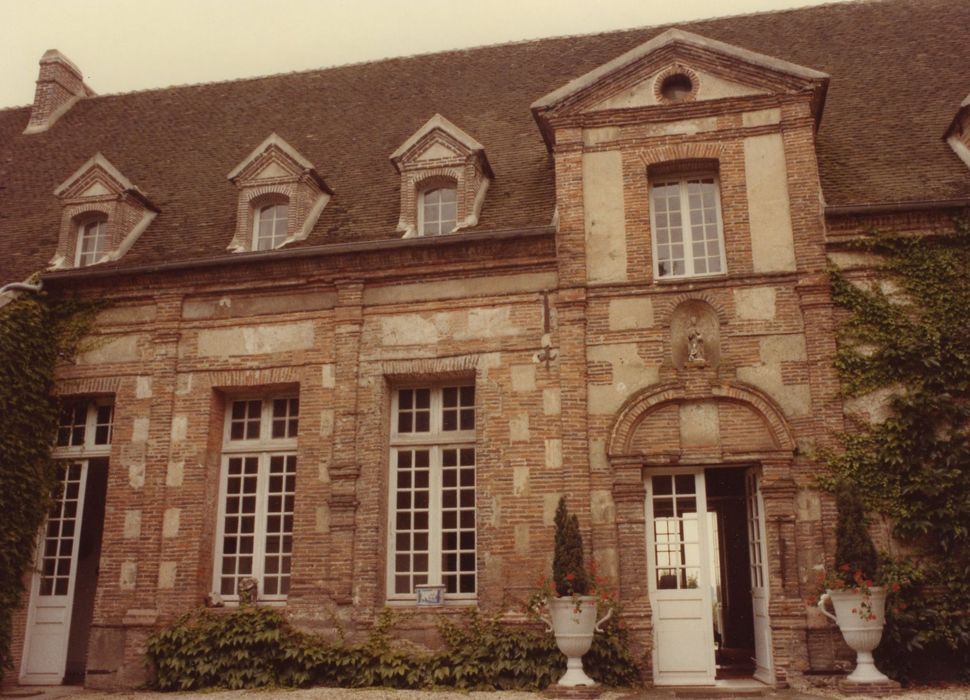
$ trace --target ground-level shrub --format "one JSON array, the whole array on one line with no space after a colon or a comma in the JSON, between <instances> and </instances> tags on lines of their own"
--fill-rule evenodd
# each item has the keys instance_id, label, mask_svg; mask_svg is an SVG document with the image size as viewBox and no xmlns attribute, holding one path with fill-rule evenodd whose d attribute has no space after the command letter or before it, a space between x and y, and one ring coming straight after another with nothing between
<instances>
[{"instance_id":1,"label":"ground-level shrub","mask_svg":"<svg viewBox=\"0 0 970 700\"><path fill-rule=\"evenodd\" d=\"M331 641L294 629L277 609L247 606L233 611L198 610L187 614L148 639L147 657L154 670L154 685L158 690L171 691L210 688L239 688L312 686L426 688L438 686L462 689L542 689L557 679L565 671L565 657L558 651L552 635L527 626L505 624L497 617L471 611L456 622L444 620L438 625L445 648L435 652L418 652L395 644L391 633L399 616L385 610L364 642L350 643L341 638ZM594 679L607 685L632 685L638 681L638 671L625 643L625 633L613 619L605 627L605 634L597 635L586 660L587 671Z\"/></svg>"}]
</instances>

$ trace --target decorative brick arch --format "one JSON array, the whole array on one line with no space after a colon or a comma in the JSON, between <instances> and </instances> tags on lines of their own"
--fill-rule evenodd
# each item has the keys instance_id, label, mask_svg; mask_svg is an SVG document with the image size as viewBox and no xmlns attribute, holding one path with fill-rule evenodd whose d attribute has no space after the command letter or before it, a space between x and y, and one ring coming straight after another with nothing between
<instances>
[{"instance_id":1,"label":"decorative brick arch","mask_svg":"<svg viewBox=\"0 0 970 700\"><path fill-rule=\"evenodd\" d=\"M734 383L711 387L709 394L686 393L684 384L673 382L647 389L631 397L621 408L611 429L608 444L608 454L612 457L630 454L630 444L638 426L647 415L665 405L700 401L729 402L744 405L762 418L775 444L776 449L780 451L793 452L796 446L793 436L780 408L768 397L753 387Z\"/></svg>"},{"instance_id":2,"label":"decorative brick arch","mask_svg":"<svg viewBox=\"0 0 970 700\"><path fill-rule=\"evenodd\" d=\"M272 199L277 198L291 200L294 194L294 187L290 184L274 184L255 187L246 191L244 195L249 206L255 206L263 199Z\"/></svg>"},{"instance_id":3,"label":"decorative brick arch","mask_svg":"<svg viewBox=\"0 0 970 700\"><path fill-rule=\"evenodd\" d=\"M645 166L666 162L703 159L721 161L723 154L723 144L711 142L689 142L641 150L636 153Z\"/></svg>"}]
</instances>

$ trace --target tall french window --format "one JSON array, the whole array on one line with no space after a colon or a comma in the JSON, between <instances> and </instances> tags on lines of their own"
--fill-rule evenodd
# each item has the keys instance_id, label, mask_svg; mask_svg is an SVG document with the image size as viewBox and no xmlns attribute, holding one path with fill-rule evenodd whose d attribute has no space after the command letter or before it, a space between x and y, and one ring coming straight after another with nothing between
<instances>
[{"instance_id":1,"label":"tall french window","mask_svg":"<svg viewBox=\"0 0 970 700\"><path fill-rule=\"evenodd\" d=\"M389 600L414 601L415 587L422 584L443 586L445 598L451 600L474 599L477 591L476 542L476 507L475 388L471 385L451 385L438 387L408 387L395 390L392 401L390 472L389 545L387 588Z\"/></svg>"},{"instance_id":2,"label":"tall french window","mask_svg":"<svg viewBox=\"0 0 970 700\"><path fill-rule=\"evenodd\" d=\"M290 397L232 400L225 416L220 494L220 505L214 575L214 589L229 601L238 600L239 583L244 578L256 578L259 599L265 601L284 601L288 593L290 582L299 413L299 399Z\"/></svg>"}]
</instances>

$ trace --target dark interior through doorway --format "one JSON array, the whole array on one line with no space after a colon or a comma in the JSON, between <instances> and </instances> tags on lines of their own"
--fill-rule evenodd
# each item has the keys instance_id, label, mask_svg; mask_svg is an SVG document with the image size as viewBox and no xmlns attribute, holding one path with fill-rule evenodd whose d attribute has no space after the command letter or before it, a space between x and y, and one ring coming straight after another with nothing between
<instances>
[{"instance_id":1,"label":"dark interior through doorway","mask_svg":"<svg viewBox=\"0 0 970 700\"><path fill-rule=\"evenodd\" d=\"M712 583L714 590L715 655L718 679L742 677L751 677L754 671L754 634L745 495L745 468L713 468L705 470L707 506L715 525L714 534L717 555Z\"/></svg>"},{"instance_id":2,"label":"dark interior through doorway","mask_svg":"<svg viewBox=\"0 0 970 700\"><path fill-rule=\"evenodd\" d=\"M93 616L98 575L105 510L105 500L107 484L108 459L93 459L89 461L82 516L72 614L64 679L64 684L84 684L88 645Z\"/></svg>"}]
</instances>

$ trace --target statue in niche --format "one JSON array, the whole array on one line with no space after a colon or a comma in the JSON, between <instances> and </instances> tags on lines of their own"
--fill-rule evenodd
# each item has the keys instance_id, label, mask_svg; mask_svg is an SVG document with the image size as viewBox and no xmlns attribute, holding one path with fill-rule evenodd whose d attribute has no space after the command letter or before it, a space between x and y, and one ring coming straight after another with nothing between
<instances>
[{"instance_id":1,"label":"statue in niche","mask_svg":"<svg viewBox=\"0 0 970 700\"><path fill-rule=\"evenodd\" d=\"M239 604L242 606L256 603L258 595L258 582L256 578L247 576L240 579L238 583L238 588Z\"/></svg>"},{"instance_id":2,"label":"statue in niche","mask_svg":"<svg viewBox=\"0 0 970 700\"><path fill-rule=\"evenodd\" d=\"M691 315L689 325L687 332L687 362L693 364L706 364L703 333L698 325L698 319L696 315Z\"/></svg>"}]
</instances>

